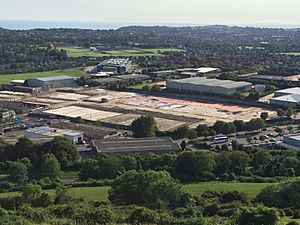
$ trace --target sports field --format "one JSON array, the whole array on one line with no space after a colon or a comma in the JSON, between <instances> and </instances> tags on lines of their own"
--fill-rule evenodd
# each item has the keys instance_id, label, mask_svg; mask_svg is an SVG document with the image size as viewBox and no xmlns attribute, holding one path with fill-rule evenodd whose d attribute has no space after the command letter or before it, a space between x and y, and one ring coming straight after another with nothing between
<instances>
[{"instance_id":1,"label":"sports field","mask_svg":"<svg viewBox=\"0 0 300 225\"><path fill-rule=\"evenodd\" d=\"M155 56L164 56L165 53L172 52L178 52L183 51L185 50L173 48L164 48L144 49L123 50L118 50L99 52L94 52L88 49L68 48L62 48L60 49L66 50L68 56L71 57L102 57L106 56L115 57L134 57Z\"/></svg>"},{"instance_id":2,"label":"sports field","mask_svg":"<svg viewBox=\"0 0 300 225\"><path fill-rule=\"evenodd\" d=\"M9 84L11 80L23 80L31 78L38 78L56 76L62 76L66 75L68 76L77 77L86 76L87 74L79 68L73 68L75 69L58 70L52 71L38 72L32 73L12 74L8 74L0 75L0 84Z\"/></svg>"}]
</instances>

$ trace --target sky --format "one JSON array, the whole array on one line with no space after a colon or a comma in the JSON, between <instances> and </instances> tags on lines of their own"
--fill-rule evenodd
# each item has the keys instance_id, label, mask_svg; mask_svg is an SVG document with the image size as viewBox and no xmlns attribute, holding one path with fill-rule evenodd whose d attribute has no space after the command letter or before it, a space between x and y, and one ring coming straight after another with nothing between
<instances>
[{"instance_id":1,"label":"sky","mask_svg":"<svg viewBox=\"0 0 300 225\"><path fill-rule=\"evenodd\" d=\"M113 23L154 24L196 24L200 25L211 24L248 25L263 24L271 24L300 25L300 0L0 0L0 20L24 20L47 21L71 21Z\"/></svg>"}]
</instances>

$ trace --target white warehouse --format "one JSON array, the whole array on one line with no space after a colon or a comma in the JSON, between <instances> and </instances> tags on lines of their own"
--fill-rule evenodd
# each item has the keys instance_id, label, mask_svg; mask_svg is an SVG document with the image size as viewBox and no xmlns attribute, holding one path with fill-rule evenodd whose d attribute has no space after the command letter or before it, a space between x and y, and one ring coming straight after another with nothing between
<instances>
[{"instance_id":1,"label":"white warehouse","mask_svg":"<svg viewBox=\"0 0 300 225\"><path fill-rule=\"evenodd\" d=\"M35 127L37 128L32 128L24 131L24 137L30 139L37 139L41 138L48 139L46 138L52 139L52 138L60 136L65 138L73 143L77 143L83 141L83 137L84 135L82 132L78 131L64 129L60 129L48 127Z\"/></svg>"},{"instance_id":2,"label":"white warehouse","mask_svg":"<svg viewBox=\"0 0 300 225\"><path fill-rule=\"evenodd\" d=\"M225 95L227 96L232 95L238 93L244 93L252 90L252 84L247 82L237 82L229 80L209 79L202 77L197 77L193 78L190 78L178 80L175 80L167 81L167 89L170 90L185 93L202 93L220 95Z\"/></svg>"}]
</instances>

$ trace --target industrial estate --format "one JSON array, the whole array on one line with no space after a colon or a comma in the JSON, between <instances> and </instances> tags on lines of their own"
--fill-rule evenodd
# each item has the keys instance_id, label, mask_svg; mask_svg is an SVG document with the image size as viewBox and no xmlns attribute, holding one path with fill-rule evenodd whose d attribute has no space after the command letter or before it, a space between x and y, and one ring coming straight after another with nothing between
<instances>
[{"instance_id":1,"label":"industrial estate","mask_svg":"<svg viewBox=\"0 0 300 225\"><path fill-rule=\"evenodd\" d=\"M134 26L113 30L101 31L69 29L32 30L11 32L0 28L0 40L11 44L0 45L0 185L0 224L51 224L64 225L87 224L219 225L295 225L300 217L299 195L300 157L300 79L299 57L288 52L300 51L299 30L242 28L221 26L179 28L163 27L142 27Z\"/></svg>"}]
</instances>

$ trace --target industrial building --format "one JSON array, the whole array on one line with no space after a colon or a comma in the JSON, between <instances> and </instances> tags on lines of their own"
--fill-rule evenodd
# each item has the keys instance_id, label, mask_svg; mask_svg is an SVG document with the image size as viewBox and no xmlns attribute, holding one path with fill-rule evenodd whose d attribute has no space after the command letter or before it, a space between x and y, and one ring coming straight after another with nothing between
<instances>
[{"instance_id":1,"label":"industrial building","mask_svg":"<svg viewBox=\"0 0 300 225\"><path fill-rule=\"evenodd\" d=\"M273 98L270 99L270 104L281 107L291 107L296 108L300 106L300 88L298 87L294 87L296 88L290 88L276 91Z\"/></svg>"},{"instance_id":2,"label":"industrial building","mask_svg":"<svg viewBox=\"0 0 300 225\"><path fill-rule=\"evenodd\" d=\"M203 93L217 95L228 95L226 96L232 95L238 93L244 93L252 90L252 84L247 82L237 82L229 80L209 79L202 77L197 77L195 78L190 78L178 80L175 80L167 81L167 90L185 93Z\"/></svg>"},{"instance_id":3,"label":"industrial building","mask_svg":"<svg viewBox=\"0 0 300 225\"><path fill-rule=\"evenodd\" d=\"M281 146L285 148L290 149L300 150L300 134L296 134L292 135L288 135L283 137L283 142L282 140Z\"/></svg>"},{"instance_id":4,"label":"industrial building","mask_svg":"<svg viewBox=\"0 0 300 225\"><path fill-rule=\"evenodd\" d=\"M104 61L97 65L95 70L91 72L97 72L95 73L102 72L113 72L122 75L126 74L130 70L132 66L132 62L130 59L126 58L127 59L121 58L118 58L114 59L109 59Z\"/></svg>"},{"instance_id":5,"label":"industrial building","mask_svg":"<svg viewBox=\"0 0 300 225\"><path fill-rule=\"evenodd\" d=\"M13 122L16 120L16 114L14 110L4 108L0 108L0 123Z\"/></svg>"},{"instance_id":6,"label":"industrial building","mask_svg":"<svg viewBox=\"0 0 300 225\"><path fill-rule=\"evenodd\" d=\"M105 153L106 154L119 154L142 153L157 153L159 154L164 153L181 151L180 145L176 143L169 137L162 137L158 138L149 138L127 139L116 139L96 140L92 141L92 147L93 151L97 154Z\"/></svg>"},{"instance_id":7,"label":"industrial building","mask_svg":"<svg viewBox=\"0 0 300 225\"><path fill-rule=\"evenodd\" d=\"M29 138L27 139L52 138L60 136L65 138L73 143L77 143L83 141L83 133L78 131L64 129L60 129L48 127L35 127L37 128L32 128L24 131L24 137Z\"/></svg>"},{"instance_id":8,"label":"industrial building","mask_svg":"<svg viewBox=\"0 0 300 225\"><path fill-rule=\"evenodd\" d=\"M139 74L129 74L131 75L126 75L109 77L105 78L87 79L86 82L89 85L95 85L105 87L105 86L109 86L113 84L134 84L141 83L145 81L151 80L151 77L147 75Z\"/></svg>"},{"instance_id":9,"label":"industrial building","mask_svg":"<svg viewBox=\"0 0 300 225\"><path fill-rule=\"evenodd\" d=\"M279 90L275 92L274 97L278 97L287 95L296 94L300 95L300 88L298 87L294 87L296 88L290 88Z\"/></svg>"},{"instance_id":10,"label":"industrial building","mask_svg":"<svg viewBox=\"0 0 300 225\"><path fill-rule=\"evenodd\" d=\"M69 76L53 76L55 77L36 78L31 78L26 80L25 82L26 86L31 87L41 87L43 91L47 91L51 89L61 88L66 87L72 87L76 86L76 83L74 78Z\"/></svg>"}]
</instances>

